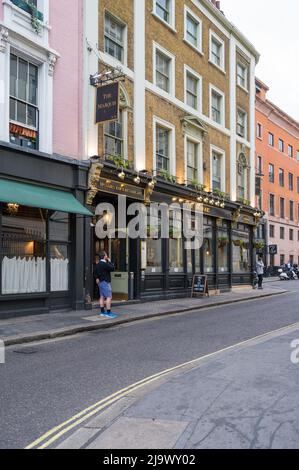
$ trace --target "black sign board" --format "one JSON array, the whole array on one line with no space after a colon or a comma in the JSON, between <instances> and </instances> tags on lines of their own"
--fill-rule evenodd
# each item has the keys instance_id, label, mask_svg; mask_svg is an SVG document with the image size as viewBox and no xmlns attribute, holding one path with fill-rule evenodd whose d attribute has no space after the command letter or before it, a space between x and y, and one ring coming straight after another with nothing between
<instances>
[{"instance_id":1,"label":"black sign board","mask_svg":"<svg viewBox=\"0 0 299 470\"><path fill-rule=\"evenodd\" d=\"M278 246L276 245L269 245L269 254L272 255L277 255L278 251Z\"/></svg>"},{"instance_id":2,"label":"black sign board","mask_svg":"<svg viewBox=\"0 0 299 470\"><path fill-rule=\"evenodd\" d=\"M209 298L209 292L208 279L206 275L197 274L193 276L192 290L191 297L198 296L208 296Z\"/></svg>"},{"instance_id":3,"label":"black sign board","mask_svg":"<svg viewBox=\"0 0 299 470\"><path fill-rule=\"evenodd\" d=\"M96 124L118 120L119 112L119 84L120 83L116 82L111 84L103 86L97 88L96 107Z\"/></svg>"},{"instance_id":4,"label":"black sign board","mask_svg":"<svg viewBox=\"0 0 299 470\"><path fill-rule=\"evenodd\" d=\"M140 187L134 186L123 182L111 180L104 178L99 177L97 184L97 187L100 191L111 194L119 195L123 195L136 200L144 201L144 190Z\"/></svg>"}]
</instances>

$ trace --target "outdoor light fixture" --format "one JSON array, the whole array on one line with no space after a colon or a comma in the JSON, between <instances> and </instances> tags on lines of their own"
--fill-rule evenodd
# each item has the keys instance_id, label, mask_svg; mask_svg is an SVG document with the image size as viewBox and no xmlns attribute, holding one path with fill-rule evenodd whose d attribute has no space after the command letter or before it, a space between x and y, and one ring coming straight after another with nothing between
<instances>
[{"instance_id":1,"label":"outdoor light fixture","mask_svg":"<svg viewBox=\"0 0 299 470\"><path fill-rule=\"evenodd\" d=\"M221 208L225 208L225 204L223 201L220 205Z\"/></svg>"},{"instance_id":2,"label":"outdoor light fixture","mask_svg":"<svg viewBox=\"0 0 299 470\"><path fill-rule=\"evenodd\" d=\"M205 202L207 204L209 201L210 200L206 197L204 200L204 204Z\"/></svg>"},{"instance_id":3,"label":"outdoor light fixture","mask_svg":"<svg viewBox=\"0 0 299 470\"><path fill-rule=\"evenodd\" d=\"M118 175L119 179L124 180L125 178L125 174L123 170L123 168L122 168L120 173Z\"/></svg>"},{"instance_id":4,"label":"outdoor light fixture","mask_svg":"<svg viewBox=\"0 0 299 470\"><path fill-rule=\"evenodd\" d=\"M154 189L155 185L155 182L153 178L148 184L149 188Z\"/></svg>"},{"instance_id":5,"label":"outdoor light fixture","mask_svg":"<svg viewBox=\"0 0 299 470\"><path fill-rule=\"evenodd\" d=\"M141 179L138 174L134 179L134 182L139 185L141 181Z\"/></svg>"},{"instance_id":6,"label":"outdoor light fixture","mask_svg":"<svg viewBox=\"0 0 299 470\"><path fill-rule=\"evenodd\" d=\"M201 196L197 198L198 202L202 202L203 201L203 197Z\"/></svg>"},{"instance_id":7,"label":"outdoor light fixture","mask_svg":"<svg viewBox=\"0 0 299 470\"><path fill-rule=\"evenodd\" d=\"M218 208L220 205L220 201L216 201L215 204Z\"/></svg>"},{"instance_id":8,"label":"outdoor light fixture","mask_svg":"<svg viewBox=\"0 0 299 470\"><path fill-rule=\"evenodd\" d=\"M214 199L212 199L209 201L211 205L214 205L215 202Z\"/></svg>"},{"instance_id":9,"label":"outdoor light fixture","mask_svg":"<svg viewBox=\"0 0 299 470\"><path fill-rule=\"evenodd\" d=\"M14 203L9 203L8 202L7 207L9 214L13 215L17 214L17 213L19 209L19 205Z\"/></svg>"}]
</instances>

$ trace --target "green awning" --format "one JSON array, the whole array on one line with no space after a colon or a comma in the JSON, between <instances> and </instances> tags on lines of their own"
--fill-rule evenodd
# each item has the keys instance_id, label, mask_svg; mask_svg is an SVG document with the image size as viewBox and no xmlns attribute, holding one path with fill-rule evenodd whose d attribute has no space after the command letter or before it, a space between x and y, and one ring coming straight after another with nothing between
<instances>
[{"instance_id":1,"label":"green awning","mask_svg":"<svg viewBox=\"0 0 299 470\"><path fill-rule=\"evenodd\" d=\"M52 210L88 216L94 215L78 201L71 193L64 191L15 181L0 179L0 201L6 203L13 203L26 206Z\"/></svg>"}]
</instances>

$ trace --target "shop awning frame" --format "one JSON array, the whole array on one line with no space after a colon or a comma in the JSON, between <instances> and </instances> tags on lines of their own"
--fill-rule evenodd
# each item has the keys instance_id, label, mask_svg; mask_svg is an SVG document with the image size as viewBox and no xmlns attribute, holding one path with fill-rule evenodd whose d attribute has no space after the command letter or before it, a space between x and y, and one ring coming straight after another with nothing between
<instances>
[{"instance_id":1,"label":"shop awning frame","mask_svg":"<svg viewBox=\"0 0 299 470\"><path fill-rule=\"evenodd\" d=\"M37 185L4 179L0 178L0 202L17 204L25 206L33 207L87 216L92 218L93 214L76 199L72 193L65 191Z\"/></svg>"}]
</instances>

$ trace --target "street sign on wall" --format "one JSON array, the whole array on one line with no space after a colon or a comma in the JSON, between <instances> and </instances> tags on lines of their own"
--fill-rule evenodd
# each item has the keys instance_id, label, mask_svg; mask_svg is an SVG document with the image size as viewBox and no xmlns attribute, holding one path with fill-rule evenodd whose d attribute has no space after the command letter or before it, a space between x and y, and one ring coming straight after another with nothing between
<instances>
[{"instance_id":1,"label":"street sign on wall","mask_svg":"<svg viewBox=\"0 0 299 470\"><path fill-rule=\"evenodd\" d=\"M269 245L269 254L272 255L277 255L278 251L278 246L276 245Z\"/></svg>"},{"instance_id":2,"label":"street sign on wall","mask_svg":"<svg viewBox=\"0 0 299 470\"><path fill-rule=\"evenodd\" d=\"M103 86L97 88L96 103L96 124L98 124L118 120L119 114L119 81L111 84Z\"/></svg>"}]
</instances>

